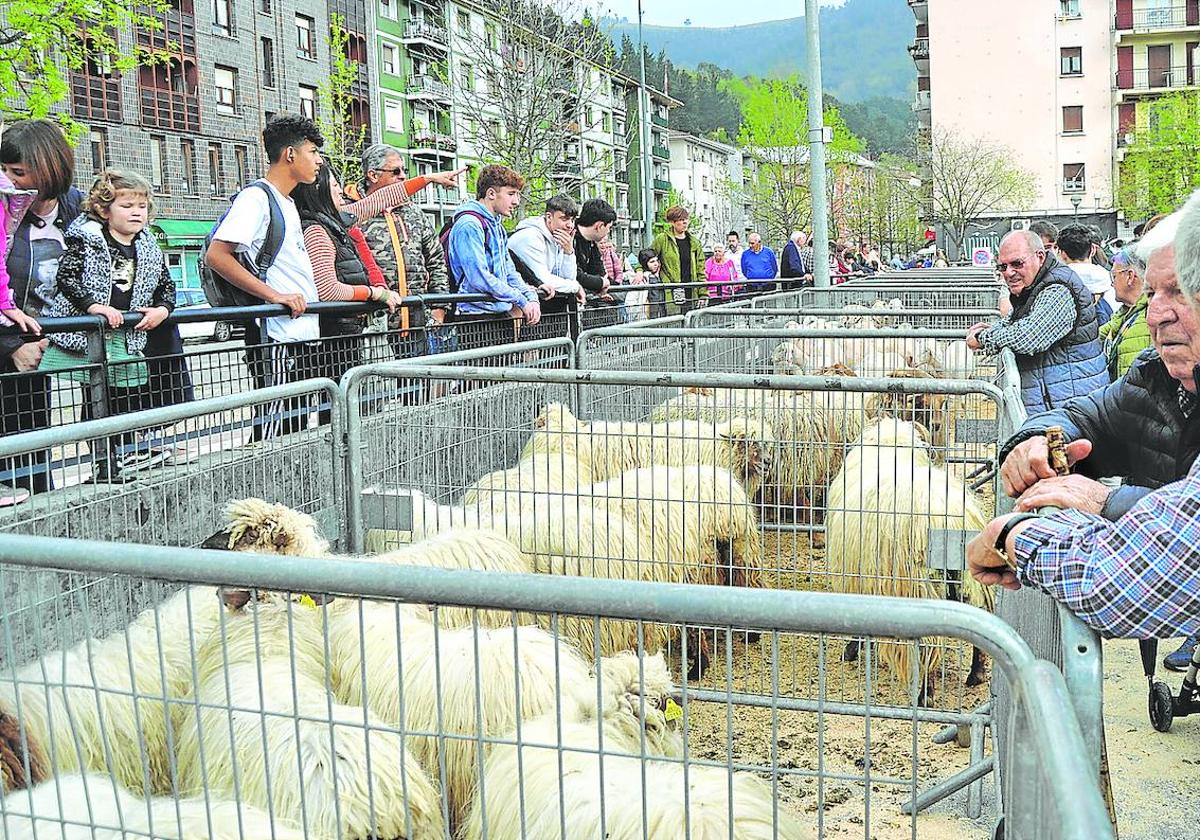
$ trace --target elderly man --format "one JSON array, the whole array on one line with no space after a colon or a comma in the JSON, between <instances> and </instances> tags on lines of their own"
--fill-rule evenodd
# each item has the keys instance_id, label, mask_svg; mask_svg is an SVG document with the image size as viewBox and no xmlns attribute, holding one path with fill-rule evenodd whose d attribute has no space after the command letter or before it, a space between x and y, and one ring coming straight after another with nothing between
<instances>
[{"instance_id":1,"label":"elderly man","mask_svg":"<svg viewBox=\"0 0 1200 840\"><path fill-rule=\"evenodd\" d=\"M361 222L360 226L389 287L402 295L449 294L449 285L445 254L435 228L428 216L412 202L407 202L384 213ZM427 323L410 324L410 310L400 310L389 325L394 330L393 351L399 359L425 355L427 349L450 349L440 346L449 337L444 334L449 328L442 325L448 311L443 306L428 310ZM376 144L367 149L362 160L365 190L368 195L405 177L404 159L394 147L384 144Z\"/></svg>"},{"instance_id":2,"label":"elderly man","mask_svg":"<svg viewBox=\"0 0 1200 840\"><path fill-rule=\"evenodd\" d=\"M997 268L1007 286L1012 311L995 324L975 324L967 331L967 343L972 348L994 353L1006 348L1015 354L1020 377L1022 400L1030 414L1048 410L1108 384L1107 370L1098 336L1099 323L1092 296L1077 275L1046 250L1040 237L1029 231L1013 231L1001 241Z\"/></svg>"},{"instance_id":3,"label":"elderly man","mask_svg":"<svg viewBox=\"0 0 1200 840\"><path fill-rule=\"evenodd\" d=\"M1097 513L1071 508L1041 517L1027 510L994 519L967 547L967 564L972 574L981 582L1016 589L1023 585L1034 586L1064 604L1088 624L1108 637L1161 638L1195 631L1200 621L1200 474L1200 461L1195 461L1185 478L1145 496L1115 523ZM1151 254L1160 273L1168 253L1161 243L1174 241L1175 264L1182 293L1193 308L1200 308L1200 195L1195 194L1182 215L1171 217L1148 235L1143 245ZM1162 340L1164 364L1178 382L1192 350L1184 350L1181 333ZM1044 495L1024 494L1025 506L1067 500L1074 495L1061 479L1057 488L1048 484ZM1088 447L1076 440L1074 455L1081 458ZM1171 315L1158 328L1166 333ZM1031 472L1046 472L1036 463ZM1193 367L1194 380L1200 373Z\"/></svg>"},{"instance_id":4,"label":"elderly man","mask_svg":"<svg viewBox=\"0 0 1200 840\"><path fill-rule=\"evenodd\" d=\"M798 281L798 285L811 285L813 281L811 262L811 249L806 249L807 237L803 232L795 229L783 250L780 271L780 277ZM807 261L805 257L805 250L809 251Z\"/></svg>"},{"instance_id":5,"label":"elderly man","mask_svg":"<svg viewBox=\"0 0 1200 840\"><path fill-rule=\"evenodd\" d=\"M1190 422L1200 402L1192 370L1200 363L1200 322L1179 287L1175 272L1174 223L1144 243L1139 256L1147 261L1145 278L1151 300L1145 319L1155 348L1140 355L1125 376L1103 389L1068 401L1060 408L1032 417L1000 450L1005 492L1019 498L1017 510L1036 510L1045 504L1085 511L1116 521L1153 490L1185 477L1200 451L1200 423ZM1076 474L1057 479L1047 461L1045 428L1061 425L1069 442L1068 453L1076 459ZM1163 661L1171 670L1186 670L1197 639L1192 638ZM1113 489L1093 479L1105 476L1123 476L1123 485Z\"/></svg>"},{"instance_id":6,"label":"elderly man","mask_svg":"<svg viewBox=\"0 0 1200 840\"><path fill-rule=\"evenodd\" d=\"M747 290L751 292L760 292L769 290L773 284L761 282L766 280L773 281L778 276L779 268L774 252L768 247L763 245L761 237L756 231L748 236L749 248L742 252L740 266L743 277L748 281Z\"/></svg>"}]
</instances>

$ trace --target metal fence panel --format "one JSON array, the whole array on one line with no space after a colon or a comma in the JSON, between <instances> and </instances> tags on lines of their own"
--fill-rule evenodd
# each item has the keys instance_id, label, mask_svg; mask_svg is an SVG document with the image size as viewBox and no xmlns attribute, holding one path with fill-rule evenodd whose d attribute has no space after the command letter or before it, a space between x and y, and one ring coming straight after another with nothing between
<instances>
[{"instance_id":1,"label":"metal fence panel","mask_svg":"<svg viewBox=\"0 0 1200 840\"><path fill-rule=\"evenodd\" d=\"M1024 774L1011 778L1010 803L1045 788L1035 830L1025 834L1014 821L1007 838L1111 838L1098 792L1080 780L1082 741L1058 673L1033 657L1020 638L995 617L965 607L910 600L667 585L444 569L426 546L398 562L255 555L0 535L0 579L39 577L64 586L50 603L8 602L0 619L0 639L41 659L5 658L0 669L0 699L21 736L4 744L28 777L50 777L31 797L11 789L0 798L0 816L10 833L25 829L30 811L46 819L41 828L114 826L133 836L232 836L337 836L476 837L513 838L661 836L650 825L742 840L858 835L921 838L925 823L898 810L938 762L915 746L933 729L916 715L890 717L867 680L860 699L866 715L852 718L823 690L813 703L799 703L780 682L788 636L814 638L823 661L827 639L850 635L907 640L951 636L986 649L1007 679L1020 687L1009 747L1022 757ZM520 621L557 629L576 616L591 622L721 628L718 671L753 657L772 677L766 698L745 698L727 683L707 692L680 681L648 652L604 657ZM128 587L169 586L178 591L125 628L62 654L72 642L52 619L32 631L9 620L15 610L77 615L89 627L99 609L85 594L97 578ZM73 715L47 727L34 713L43 698L64 698ZM754 650L733 639L747 626L764 634ZM979 823L955 821L960 837L983 832ZM460 604L457 624L442 610ZM508 615L488 629L482 618ZM92 775L70 778L80 765Z\"/></svg>"},{"instance_id":2,"label":"metal fence panel","mask_svg":"<svg viewBox=\"0 0 1200 840\"><path fill-rule=\"evenodd\" d=\"M802 307L843 308L850 304L869 306L877 301L900 300L906 309L966 309L995 308L1001 292L1001 286L991 284L963 287L948 283L943 285L928 285L920 286L901 284L884 286L880 285L860 287L850 284L823 289L808 288L800 292L798 305Z\"/></svg>"}]
</instances>

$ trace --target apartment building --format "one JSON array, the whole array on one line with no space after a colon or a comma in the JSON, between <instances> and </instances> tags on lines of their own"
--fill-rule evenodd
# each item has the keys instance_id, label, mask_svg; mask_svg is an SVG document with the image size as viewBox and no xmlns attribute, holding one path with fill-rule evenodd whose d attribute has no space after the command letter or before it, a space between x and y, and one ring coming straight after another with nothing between
<instances>
[{"instance_id":1,"label":"apartment building","mask_svg":"<svg viewBox=\"0 0 1200 840\"><path fill-rule=\"evenodd\" d=\"M652 194L651 205L655 218L665 211L669 193L672 187L670 165L672 156L669 144L669 111L683 103L660 91L647 87L649 127L650 190ZM628 142L629 151L627 170L631 219L631 235L636 242L649 241L653 238L653 218L649 221L650 233L646 232L648 227L642 200L642 133L638 119L639 111L638 104L639 86L627 77L626 107L629 121Z\"/></svg>"},{"instance_id":2,"label":"apartment building","mask_svg":"<svg viewBox=\"0 0 1200 840\"><path fill-rule=\"evenodd\" d=\"M700 225L693 224L692 229L705 245L724 240L726 233L731 229L742 230L745 224L742 197L742 151L729 145L688 134L673 132L669 134L670 168L670 179L672 186L695 214Z\"/></svg>"}]
</instances>

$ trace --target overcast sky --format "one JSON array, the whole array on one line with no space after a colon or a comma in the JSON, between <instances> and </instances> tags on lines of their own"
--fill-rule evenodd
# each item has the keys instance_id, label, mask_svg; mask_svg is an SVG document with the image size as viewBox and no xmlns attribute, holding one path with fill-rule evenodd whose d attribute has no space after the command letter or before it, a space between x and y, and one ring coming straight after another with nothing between
<instances>
[{"instance_id":1,"label":"overcast sky","mask_svg":"<svg viewBox=\"0 0 1200 840\"><path fill-rule=\"evenodd\" d=\"M693 26L717 27L738 25L803 16L805 0L758 0L748 6L723 0L643 0L643 19L646 24L680 26L688 19ZM617 17L628 17L630 21L637 22L637 0L604 0L603 6ZM821 0L823 6L841 6L846 0Z\"/></svg>"}]
</instances>

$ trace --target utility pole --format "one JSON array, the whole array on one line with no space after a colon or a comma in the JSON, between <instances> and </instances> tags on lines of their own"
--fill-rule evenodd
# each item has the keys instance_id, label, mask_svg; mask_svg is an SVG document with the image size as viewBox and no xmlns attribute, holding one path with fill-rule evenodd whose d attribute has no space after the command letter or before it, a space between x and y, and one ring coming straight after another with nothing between
<instances>
[{"instance_id":1,"label":"utility pole","mask_svg":"<svg viewBox=\"0 0 1200 840\"><path fill-rule=\"evenodd\" d=\"M828 287L830 282L828 239L828 204L826 190L826 143L831 141L831 131L823 125L823 102L819 23L819 0L805 0L808 59L808 113L810 157L810 194L812 198L814 273L815 287Z\"/></svg>"},{"instance_id":2,"label":"utility pole","mask_svg":"<svg viewBox=\"0 0 1200 840\"><path fill-rule=\"evenodd\" d=\"M653 174L650 144L650 130L649 126L650 112L649 94L646 83L646 72L645 51L642 32L643 17L642 0L638 0L638 45L640 70L638 106L640 166L642 187L640 196L643 222L643 244L648 247L653 239L652 223L653 217Z\"/></svg>"}]
</instances>

